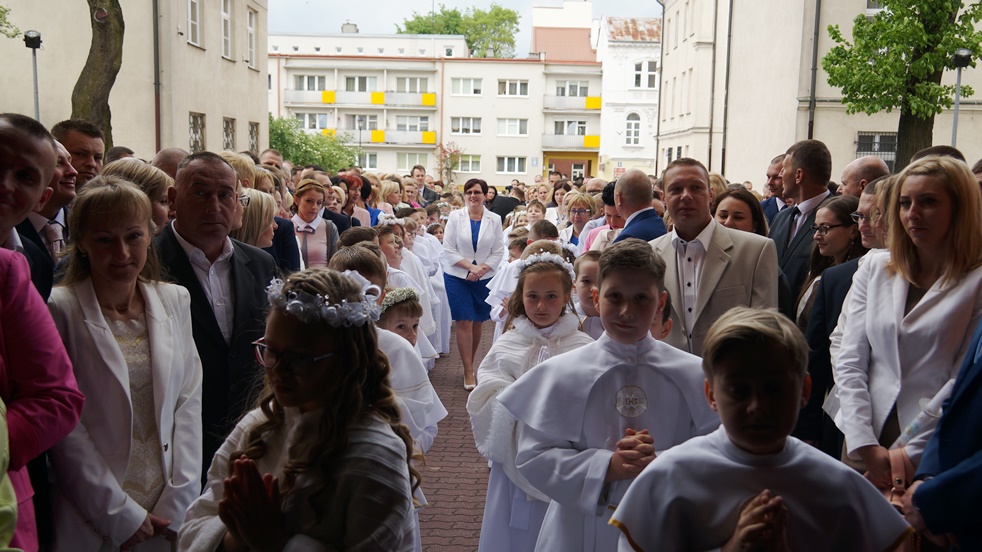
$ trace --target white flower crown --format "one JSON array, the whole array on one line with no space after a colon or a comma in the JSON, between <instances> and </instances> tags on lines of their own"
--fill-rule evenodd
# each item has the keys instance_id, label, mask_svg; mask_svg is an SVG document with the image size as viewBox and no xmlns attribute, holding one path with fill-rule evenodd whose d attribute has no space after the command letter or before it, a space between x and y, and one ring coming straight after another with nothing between
<instances>
[{"instance_id":1,"label":"white flower crown","mask_svg":"<svg viewBox=\"0 0 982 552\"><path fill-rule=\"evenodd\" d=\"M282 279L274 278L266 289L268 301L271 307L280 308L292 316L306 323L326 323L335 328L340 327L362 326L378 320L381 311L376 302L381 293L380 289L355 271L347 270L342 273L344 277L354 281L361 288L359 301L353 302L342 299L340 303L330 303L328 297L319 294L313 295L301 290L282 292L285 284Z\"/></svg>"},{"instance_id":2,"label":"white flower crown","mask_svg":"<svg viewBox=\"0 0 982 552\"><path fill-rule=\"evenodd\" d=\"M576 246L568 242L562 242L560 243L561 247L575 256L578 254Z\"/></svg>"},{"instance_id":3,"label":"white flower crown","mask_svg":"<svg viewBox=\"0 0 982 552\"><path fill-rule=\"evenodd\" d=\"M547 262L555 264L567 271L572 279L575 280L575 273L572 265L561 256L550 252L541 252L536 254L532 255L521 261L522 265L519 272L521 272L533 265L538 263Z\"/></svg>"},{"instance_id":4,"label":"white flower crown","mask_svg":"<svg viewBox=\"0 0 982 552\"><path fill-rule=\"evenodd\" d=\"M376 226L384 226L397 225L404 226L405 222L404 219L395 217L394 215L390 215L383 213L379 215Z\"/></svg>"},{"instance_id":5,"label":"white flower crown","mask_svg":"<svg viewBox=\"0 0 982 552\"><path fill-rule=\"evenodd\" d=\"M442 224L439 222L434 222L427 225L426 229L428 232L436 228L437 227L442 227Z\"/></svg>"},{"instance_id":6,"label":"white flower crown","mask_svg":"<svg viewBox=\"0 0 982 552\"><path fill-rule=\"evenodd\" d=\"M419 293L414 288L408 287L400 287L386 293L381 305L381 312L383 313L388 309L400 303L407 301L414 301L419 302L420 298Z\"/></svg>"}]
</instances>

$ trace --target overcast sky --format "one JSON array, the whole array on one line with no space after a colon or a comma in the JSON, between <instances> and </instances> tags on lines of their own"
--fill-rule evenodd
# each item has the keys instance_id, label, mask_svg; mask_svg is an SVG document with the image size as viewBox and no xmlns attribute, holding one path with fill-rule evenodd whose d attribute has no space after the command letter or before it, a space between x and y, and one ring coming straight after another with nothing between
<instances>
[{"instance_id":1,"label":"overcast sky","mask_svg":"<svg viewBox=\"0 0 982 552\"><path fill-rule=\"evenodd\" d=\"M270 0L269 5L269 34L291 33L302 34L338 33L342 23L349 21L358 25L359 32L367 34L387 34L396 32L396 25L400 25L415 12L425 14L435 5L438 11L441 4L464 12L472 6L487 10L493 4L491 0L386 0ZM597 0L593 2L593 18L605 16L648 17L661 17L661 6L654 0ZM562 6L562 0L495 0L496 4L518 11L520 32L516 37L516 55L521 58L529 51L531 44L531 15L533 6Z\"/></svg>"}]
</instances>

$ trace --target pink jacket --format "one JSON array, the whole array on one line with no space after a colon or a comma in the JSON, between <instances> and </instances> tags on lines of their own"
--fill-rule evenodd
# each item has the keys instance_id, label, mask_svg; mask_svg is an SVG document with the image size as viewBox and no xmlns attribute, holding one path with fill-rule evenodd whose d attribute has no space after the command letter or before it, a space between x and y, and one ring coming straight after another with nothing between
<instances>
[{"instance_id":1,"label":"pink jacket","mask_svg":"<svg viewBox=\"0 0 982 552\"><path fill-rule=\"evenodd\" d=\"M37 551L38 547L32 500L33 495L26 464L69 434L78 422L85 397L78 389L70 361L47 307L31 283L29 269L25 258L21 254L0 248L0 396L7 405L7 420L10 448L9 476L17 496L19 513L16 533L10 546L28 551Z\"/></svg>"}]
</instances>

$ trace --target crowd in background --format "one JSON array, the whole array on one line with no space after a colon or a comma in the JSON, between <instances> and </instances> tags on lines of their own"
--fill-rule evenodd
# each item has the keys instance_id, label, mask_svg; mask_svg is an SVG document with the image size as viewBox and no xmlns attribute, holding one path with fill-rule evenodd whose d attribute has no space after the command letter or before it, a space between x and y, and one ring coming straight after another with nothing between
<instances>
[{"instance_id":1,"label":"crowd in background","mask_svg":"<svg viewBox=\"0 0 982 552\"><path fill-rule=\"evenodd\" d=\"M676 159L658 177L630 169L613 181L551 172L531 183L438 182L420 165L404 175L294 165L278 151L193 153L170 147L143 161L125 146L106 149L99 128L74 118L47 129L25 115L1 114L0 124L0 396L5 404L10 456L0 494L0 544L26 550L160 550L334 549L421 550L428 534L417 518L427 499L419 469L447 412L428 379L437 359L457 346L475 441L490 470L480 550L577 550L796 547L822 537L823 549L884 549L896 545L972 549L982 544L977 514L982 505L982 322L982 161L971 168L955 148L930 147L895 175L877 156L852 160L833 184L831 154L820 140L801 140L768 163L763 198L747 183L731 184L694 159ZM676 496L716 511L701 524L666 497ZM486 321L496 325L492 348L479 359ZM743 484L708 482L741 472Z\"/></svg>"}]
</instances>

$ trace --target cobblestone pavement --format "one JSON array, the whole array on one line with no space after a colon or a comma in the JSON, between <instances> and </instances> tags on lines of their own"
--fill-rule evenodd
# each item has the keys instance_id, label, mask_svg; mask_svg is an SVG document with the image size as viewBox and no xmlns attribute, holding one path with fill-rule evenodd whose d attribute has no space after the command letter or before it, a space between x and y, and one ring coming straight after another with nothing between
<instances>
[{"instance_id":1,"label":"cobblestone pavement","mask_svg":"<svg viewBox=\"0 0 982 552\"><path fill-rule=\"evenodd\" d=\"M439 425L439 432L426 457L422 486L429 504L420 514L422 548L426 552L477 551L489 472L487 462L476 450L466 410L467 393L463 388L463 372L453 334L451 340L452 353L439 359L430 374L431 381L449 414ZM477 367L491 346L494 324L485 323L484 335L475 363Z\"/></svg>"}]
</instances>

